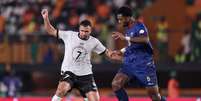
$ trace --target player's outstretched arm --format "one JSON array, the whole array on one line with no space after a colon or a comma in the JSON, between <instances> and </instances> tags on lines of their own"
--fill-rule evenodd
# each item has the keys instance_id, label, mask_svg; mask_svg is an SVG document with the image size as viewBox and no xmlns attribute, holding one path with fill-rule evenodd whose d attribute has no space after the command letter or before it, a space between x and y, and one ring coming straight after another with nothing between
<instances>
[{"instance_id":1,"label":"player's outstretched arm","mask_svg":"<svg viewBox=\"0 0 201 101\"><path fill-rule=\"evenodd\" d=\"M113 32L112 38L113 37L115 39L127 40L127 41L139 43L148 43L149 41L149 37L147 36L131 37L125 37L122 33L118 32Z\"/></svg>"},{"instance_id":2,"label":"player's outstretched arm","mask_svg":"<svg viewBox=\"0 0 201 101\"><path fill-rule=\"evenodd\" d=\"M57 35L57 30L51 25L49 20L48 11L47 9L43 9L41 12L42 17L43 17L44 22L44 26L45 30L49 33L48 34L56 37L57 36L56 33Z\"/></svg>"},{"instance_id":3,"label":"player's outstretched arm","mask_svg":"<svg viewBox=\"0 0 201 101\"><path fill-rule=\"evenodd\" d=\"M138 37L125 37L125 40L132 42L141 43L148 43L149 41L149 37L147 36L140 36Z\"/></svg>"}]
</instances>

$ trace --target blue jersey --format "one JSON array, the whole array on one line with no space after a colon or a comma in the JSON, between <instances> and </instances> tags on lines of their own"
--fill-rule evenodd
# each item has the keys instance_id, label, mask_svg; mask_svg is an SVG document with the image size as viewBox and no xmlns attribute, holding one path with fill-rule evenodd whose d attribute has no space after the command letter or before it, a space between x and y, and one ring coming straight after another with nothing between
<instances>
[{"instance_id":1,"label":"blue jersey","mask_svg":"<svg viewBox=\"0 0 201 101\"><path fill-rule=\"evenodd\" d=\"M123 62L123 66L120 70L119 72L121 72L127 75L132 79L134 77L136 77L140 82L143 86L153 86L157 85L157 79L155 67L153 59L153 50L152 46L150 42L146 43L140 43L128 42L128 47L126 47L126 50L124 54ZM143 23L137 22L130 28L126 30L126 36L133 38L132 37L148 36L148 32L147 29Z\"/></svg>"},{"instance_id":2,"label":"blue jersey","mask_svg":"<svg viewBox=\"0 0 201 101\"><path fill-rule=\"evenodd\" d=\"M125 56L130 56L132 54L137 55L135 56L148 54L150 55L153 55L153 50L152 46L150 42L146 43L140 43L128 42L128 47L126 49ZM126 30L126 36L131 37L137 37L144 36L148 36L148 32L147 29L143 23L138 22L131 27L131 28Z\"/></svg>"}]
</instances>

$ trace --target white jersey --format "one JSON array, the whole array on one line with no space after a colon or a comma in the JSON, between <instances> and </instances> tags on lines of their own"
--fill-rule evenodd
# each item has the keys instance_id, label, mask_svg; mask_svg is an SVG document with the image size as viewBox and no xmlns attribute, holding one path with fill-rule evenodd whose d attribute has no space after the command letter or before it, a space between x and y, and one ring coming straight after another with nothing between
<instances>
[{"instance_id":1,"label":"white jersey","mask_svg":"<svg viewBox=\"0 0 201 101\"><path fill-rule=\"evenodd\" d=\"M70 71L79 76L85 75L92 74L92 65L90 60L91 58L91 53L94 52L98 54L99 54L103 53L106 49L99 40L91 36L90 36L88 40L83 40L78 37L78 32L70 31L59 31L58 33L58 37L64 41L65 48L65 52L64 57L62 64L61 71Z\"/></svg>"}]
</instances>

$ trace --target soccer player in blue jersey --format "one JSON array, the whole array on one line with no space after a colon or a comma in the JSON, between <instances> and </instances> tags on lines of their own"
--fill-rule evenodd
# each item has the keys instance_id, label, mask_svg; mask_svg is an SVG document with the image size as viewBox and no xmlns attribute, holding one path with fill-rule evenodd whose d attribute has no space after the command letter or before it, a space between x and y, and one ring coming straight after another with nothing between
<instances>
[{"instance_id":1,"label":"soccer player in blue jersey","mask_svg":"<svg viewBox=\"0 0 201 101\"><path fill-rule=\"evenodd\" d=\"M112 56L114 60L122 60L123 62L123 66L118 72L114 78L112 82L112 88L116 95L119 101L128 101L128 96L123 87L130 79L137 78L137 79L142 86L145 87L152 101L166 101L165 98L161 97L160 93L159 92L159 88L157 82L156 68L154 63L153 56L153 49L151 44L149 40L148 33L147 29L144 24L135 20L132 16L132 11L129 7L126 6L120 7L117 12L117 19L119 24L122 25L125 29L125 33L123 34L119 32L114 32L112 36L116 39L120 39L128 42L128 46L124 48L119 51L114 52Z\"/></svg>"}]
</instances>

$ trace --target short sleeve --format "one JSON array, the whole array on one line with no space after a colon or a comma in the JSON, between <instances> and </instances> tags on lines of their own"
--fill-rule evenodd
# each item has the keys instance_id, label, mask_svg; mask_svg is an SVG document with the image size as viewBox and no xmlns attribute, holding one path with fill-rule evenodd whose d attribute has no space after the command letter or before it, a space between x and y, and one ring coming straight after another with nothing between
<instances>
[{"instance_id":1,"label":"short sleeve","mask_svg":"<svg viewBox=\"0 0 201 101\"><path fill-rule=\"evenodd\" d=\"M148 36L148 32L147 29L144 24L140 24L137 29L137 36Z\"/></svg>"},{"instance_id":2,"label":"short sleeve","mask_svg":"<svg viewBox=\"0 0 201 101\"><path fill-rule=\"evenodd\" d=\"M97 39L97 44L93 51L98 54L101 54L105 52L106 50L105 46L98 40Z\"/></svg>"},{"instance_id":3,"label":"short sleeve","mask_svg":"<svg viewBox=\"0 0 201 101\"><path fill-rule=\"evenodd\" d=\"M58 30L57 38L58 36L58 38L63 40L68 38L72 32L73 31L66 31Z\"/></svg>"}]
</instances>

